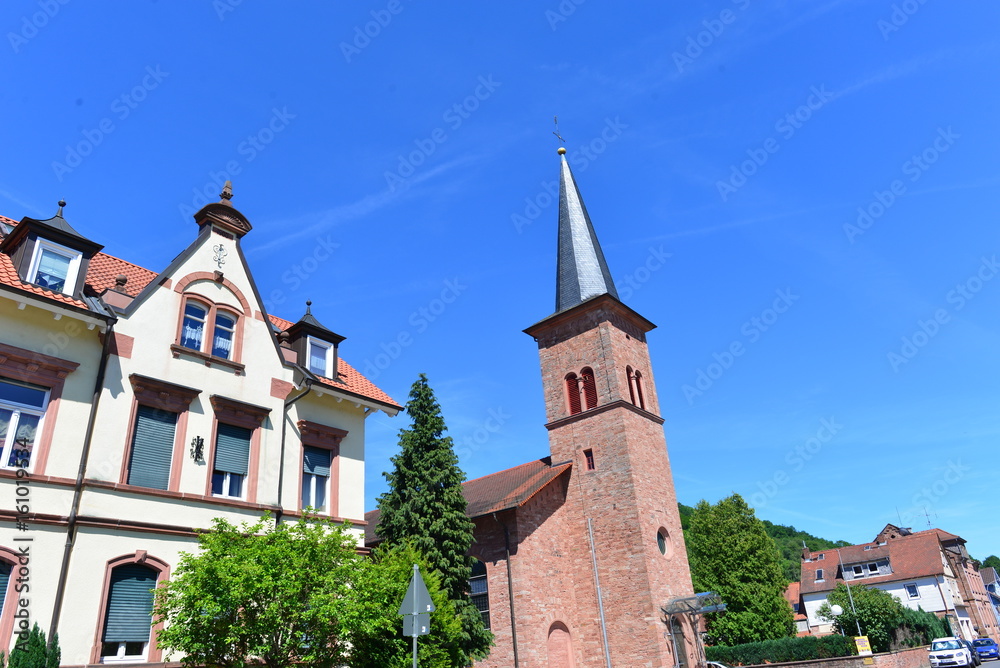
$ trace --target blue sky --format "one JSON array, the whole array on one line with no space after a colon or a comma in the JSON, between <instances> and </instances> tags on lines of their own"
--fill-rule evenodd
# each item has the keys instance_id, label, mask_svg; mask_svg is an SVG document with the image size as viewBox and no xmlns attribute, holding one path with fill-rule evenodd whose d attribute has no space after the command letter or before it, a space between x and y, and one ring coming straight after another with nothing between
<instances>
[{"instance_id":1,"label":"blue sky","mask_svg":"<svg viewBox=\"0 0 1000 668\"><path fill-rule=\"evenodd\" d=\"M537 350L523 330L554 309L556 209L550 191L559 176L553 115L624 302L660 326L648 337L679 500L689 504L741 492L763 517L833 539L868 542L888 521L925 529L929 524L964 536L974 557L1000 553L996 527L1000 299L998 25L1000 7L986 0L952 3L936 0L810 2L753 0L611 3L578 0L520 3L369 1L356 3L8 1L0 8L1 214L48 217L63 197L69 222L116 255L160 271L196 234L191 214L233 178L236 205L255 225L243 245L271 313L297 320L309 298L320 321L346 337L341 355L401 402L421 371L430 378L470 478L548 454ZM405 418L369 418L367 505L372 508Z\"/></svg>"}]
</instances>

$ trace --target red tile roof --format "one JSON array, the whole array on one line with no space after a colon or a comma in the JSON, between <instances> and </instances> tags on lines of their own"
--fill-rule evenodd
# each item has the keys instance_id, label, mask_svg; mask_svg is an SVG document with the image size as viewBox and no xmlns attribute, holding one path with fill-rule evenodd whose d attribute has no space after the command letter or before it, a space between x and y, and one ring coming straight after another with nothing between
<instances>
[{"instance_id":1,"label":"red tile roof","mask_svg":"<svg viewBox=\"0 0 1000 668\"><path fill-rule=\"evenodd\" d=\"M467 503L467 515L471 518L522 506L536 494L572 467L570 462L552 465L549 457L538 460L465 482L462 486L462 491ZM366 527L365 545L371 546L378 542L375 532L380 513L377 509L365 513Z\"/></svg>"},{"instance_id":2,"label":"red tile roof","mask_svg":"<svg viewBox=\"0 0 1000 668\"><path fill-rule=\"evenodd\" d=\"M795 621L804 621L808 619L804 613L801 605L800 582L791 582L784 592L784 597L791 607L792 607Z\"/></svg>"},{"instance_id":3,"label":"red tile roof","mask_svg":"<svg viewBox=\"0 0 1000 668\"><path fill-rule=\"evenodd\" d=\"M802 569L801 590L803 594L833 590L842 579L839 569L840 560L846 565L878 561L888 557L892 574L850 580L865 585L872 585L944 574L942 543L960 538L952 534L936 529L901 536L887 541L882 545L871 543L844 547L837 550L828 550L811 553L811 562L803 562ZM818 567L824 569L824 582L815 582L815 571ZM823 561L817 558L824 554Z\"/></svg>"},{"instance_id":4,"label":"red tile roof","mask_svg":"<svg viewBox=\"0 0 1000 668\"><path fill-rule=\"evenodd\" d=\"M133 298L158 277L157 273L105 253L97 253L90 261L85 283L97 294L116 286L116 277L121 274L126 276L125 292ZM337 369L345 385L326 379L320 379L323 384L339 389L345 389L353 394L401 409L395 401L341 358ZM21 281L9 255L0 253L0 283L17 289L85 310L89 310L86 303L66 295L58 293ZM273 316L268 317L282 331L294 324L289 321ZM15 227L19 222L0 215L0 221Z\"/></svg>"},{"instance_id":5,"label":"red tile roof","mask_svg":"<svg viewBox=\"0 0 1000 668\"><path fill-rule=\"evenodd\" d=\"M570 469L572 463L568 462L552 466L550 458L544 458L469 481L463 484L463 493L468 504L468 515L472 518L520 506L564 472Z\"/></svg>"},{"instance_id":6,"label":"red tile roof","mask_svg":"<svg viewBox=\"0 0 1000 668\"><path fill-rule=\"evenodd\" d=\"M402 409L392 398L376 386L344 360L338 357L338 375L343 383L336 382L331 379L320 377L319 379L322 384L339 389L345 389L349 392ZM269 315L270 322L281 331L289 329L294 323L276 316Z\"/></svg>"},{"instance_id":7,"label":"red tile roof","mask_svg":"<svg viewBox=\"0 0 1000 668\"><path fill-rule=\"evenodd\" d=\"M157 277L156 273L126 261L104 253L97 253L90 262L87 277L87 283L99 294L116 286L116 278L120 273L128 278L124 291L129 295L134 297Z\"/></svg>"}]
</instances>

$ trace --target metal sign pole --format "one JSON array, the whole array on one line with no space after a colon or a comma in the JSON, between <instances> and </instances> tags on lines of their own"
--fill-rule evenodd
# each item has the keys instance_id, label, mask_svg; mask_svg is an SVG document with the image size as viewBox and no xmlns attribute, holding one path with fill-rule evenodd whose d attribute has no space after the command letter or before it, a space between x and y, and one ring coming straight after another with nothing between
<instances>
[{"instance_id":1,"label":"metal sign pole","mask_svg":"<svg viewBox=\"0 0 1000 668\"><path fill-rule=\"evenodd\" d=\"M418 660L418 653L417 640L418 636L430 633L430 613L435 611L435 607L424 582L419 573L419 566L414 564L410 585L398 610L398 614L403 616L403 634L412 636L412 662L413 668L417 668Z\"/></svg>"},{"instance_id":2,"label":"metal sign pole","mask_svg":"<svg viewBox=\"0 0 1000 668\"><path fill-rule=\"evenodd\" d=\"M418 668L417 663L417 647L418 627L417 623L418 617L418 596L414 595L412 605L412 611L414 622L412 646L412 658L413 668ZM418 564L413 564L413 573L414 583L419 576Z\"/></svg>"}]
</instances>

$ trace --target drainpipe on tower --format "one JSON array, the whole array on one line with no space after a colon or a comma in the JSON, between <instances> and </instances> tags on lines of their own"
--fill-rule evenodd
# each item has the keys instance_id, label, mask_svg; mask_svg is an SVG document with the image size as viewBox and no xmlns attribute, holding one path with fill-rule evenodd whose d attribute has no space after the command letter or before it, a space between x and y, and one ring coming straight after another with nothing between
<instances>
[{"instance_id":1,"label":"drainpipe on tower","mask_svg":"<svg viewBox=\"0 0 1000 668\"><path fill-rule=\"evenodd\" d=\"M505 544L505 553L507 576L508 594L511 625L514 668L518 668L519 663L517 643L516 624L512 578L510 544L509 531L507 525L500 520L495 512L492 517L502 528L504 532Z\"/></svg>"}]
</instances>

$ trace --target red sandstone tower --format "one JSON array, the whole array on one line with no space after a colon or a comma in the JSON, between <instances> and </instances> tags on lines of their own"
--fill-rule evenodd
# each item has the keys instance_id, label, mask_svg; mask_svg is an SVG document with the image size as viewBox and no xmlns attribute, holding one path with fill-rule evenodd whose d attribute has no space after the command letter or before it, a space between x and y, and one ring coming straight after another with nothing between
<instances>
[{"instance_id":1,"label":"red sandstone tower","mask_svg":"<svg viewBox=\"0 0 1000 668\"><path fill-rule=\"evenodd\" d=\"M571 461L571 471L565 490L563 524L571 543L564 546L572 555L572 579L561 571L557 579L572 590L577 637L568 626L568 645L577 656L563 663L550 656L548 666L665 667L688 663L691 628L676 628L671 638L660 609L671 599L693 593L655 385L645 336L656 326L619 301L605 258L562 149L559 219L556 313L525 330L538 341L547 414L552 466Z\"/></svg>"},{"instance_id":2,"label":"red sandstone tower","mask_svg":"<svg viewBox=\"0 0 1000 668\"><path fill-rule=\"evenodd\" d=\"M556 313L525 330L539 345L551 456L466 482L463 489L476 537L470 552L476 560L469 593L495 637L495 648L476 668L664 668L694 665L696 637L687 621L667 626L661 609L674 599L692 596L692 587L646 339L654 325L619 300L604 257L568 164L563 156L560 192ZM377 510L366 514L367 544L376 544Z\"/></svg>"}]
</instances>

